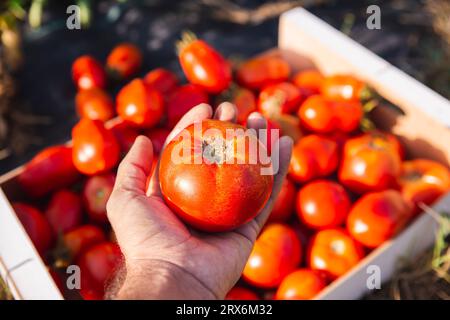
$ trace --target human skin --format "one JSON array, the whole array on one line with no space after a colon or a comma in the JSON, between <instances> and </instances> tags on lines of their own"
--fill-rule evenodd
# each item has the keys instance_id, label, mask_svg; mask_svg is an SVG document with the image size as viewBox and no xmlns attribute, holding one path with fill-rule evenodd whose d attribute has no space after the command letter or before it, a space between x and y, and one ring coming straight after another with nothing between
<instances>
[{"instance_id":1,"label":"human skin","mask_svg":"<svg viewBox=\"0 0 450 320\"><path fill-rule=\"evenodd\" d=\"M185 225L165 203L162 197L159 185L158 170L154 171L147 191L145 190L147 178L151 171L153 152L151 141L147 137L140 136L119 166L115 186L107 205L108 217L124 256L124 267L118 274L107 293L107 298L122 299L223 299L227 293L238 281L254 243L269 215L287 172L292 149L292 140L288 137L282 137L275 143L272 156L279 155L279 169L274 178L274 183L271 195L266 205L255 219L232 231L224 233L201 233ZM172 139L183 129L195 122L210 118L236 122L236 107L229 103L224 103L219 106L214 115L211 107L206 104L200 104L189 111L179 122L168 137L166 143ZM266 128L266 120L258 113L253 113L248 117L247 126L256 130Z\"/></svg>"}]
</instances>

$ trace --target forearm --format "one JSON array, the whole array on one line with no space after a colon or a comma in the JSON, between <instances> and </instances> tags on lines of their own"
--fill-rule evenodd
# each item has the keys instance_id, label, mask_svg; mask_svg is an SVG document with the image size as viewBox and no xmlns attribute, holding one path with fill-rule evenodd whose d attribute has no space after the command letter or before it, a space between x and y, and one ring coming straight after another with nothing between
<instances>
[{"instance_id":1,"label":"forearm","mask_svg":"<svg viewBox=\"0 0 450 320\"><path fill-rule=\"evenodd\" d=\"M213 293L207 288L196 278L181 268L168 262L160 261L146 261L138 264L127 265L126 272L123 283L117 293L111 298L116 299L146 299L150 300L154 299L193 300L207 300L216 299Z\"/></svg>"}]
</instances>

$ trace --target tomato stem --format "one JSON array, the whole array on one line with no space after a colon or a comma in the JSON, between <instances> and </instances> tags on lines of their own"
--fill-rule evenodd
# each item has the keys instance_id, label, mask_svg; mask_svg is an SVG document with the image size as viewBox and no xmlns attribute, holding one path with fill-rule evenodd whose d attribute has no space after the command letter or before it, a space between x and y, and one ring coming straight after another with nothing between
<instances>
[{"instance_id":1,"label":"tomato stem","mask_svg":"<svg viewBox=\"0 0 450 320\"><path fill-rule=\"evenodd\" d=\"M179 55L184 48L188 45L197 40L198 40L197 36L192 31L188 30L184 31L183 31L181 35L181 40L180 40L176 42L176 46L177 54Z\"/></svg>"}]
</instances>

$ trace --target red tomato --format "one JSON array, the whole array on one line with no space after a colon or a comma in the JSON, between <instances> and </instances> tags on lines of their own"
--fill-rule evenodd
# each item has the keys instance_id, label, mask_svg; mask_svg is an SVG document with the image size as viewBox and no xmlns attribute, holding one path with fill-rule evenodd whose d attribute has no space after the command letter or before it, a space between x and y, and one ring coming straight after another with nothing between
<instances>
[{"instance_id":1,"label":"red tomato","mask_svg":"<svg viewBox=\"0 0 450 320\"><path fill-rule=\"evenodd\" d=\"M252 144L259 151L265 152L265 148L254 135L245 135L245 128L236 124L214 120L203 120L201 124L201 130L196 130L194 124L189 126L176 138L167 145L161 155L159 173L161 189L164 198L168 204L184 221L197 228L204 231L229 231L253 219L266 204L271 193L273 183L273 179L271 163L263 164L258 152L250 154ZM186 150L193 151L180 156L179 149ZM226 131L235 133L230 136ZM266 175L261 171L266 170ZM176 159L178 154L180 158ZM236 181L240 183L231 183Z\"/></svg>"},{"instance_id":2,"label":"red tomato","mask_svg":"<svg viewBox=\"0 0 450 320\"><path fill-rule=\"evenodd\" d=\"M54 241L54 236L50 225L43 215L38 209L27 204L17 202L12 204L13 208L26 231L29 237L33 243L38 252L43 256L52 246Z\"/></svg>"},{"instance_id":3,"label":"red tomato","mask_svg":"<svg viewBox=\"0 0 450 320\"><path fill-rule=\"evenodd\" d=\"M177 46L178 48L179 61L186 77L190 83L197 85L209 93L217 94L228 88L231 82L232 74L231 66L228 61L223 58L221 54L205 42L197 39L188 34L184 34L182 39Z\"/></svg>"},{"instance_id":4,"label":"red tomato","mask_svg":"<svg viewBox=\"0 0 450 320\"><path fill-rule=\"evenodd\" d=\"M72 160L72 147L62 146L58 146L48 147L39 153L29 162L25 165L23 171L19 174L18 179L19 184L26 192L30 196L35 198L40 197L54 190L68 186L76 182L80 176Z\"/></svg>"},{"instance_id":5,"label":"red tomato","mask_svg":"<svg viewBox=\"0 0 450 320\"><path fill-rule=\"evenodd\" d=\"M69 250L72 258L75 259L79 257L81 253L82 253L92 246L99 243L104 242L106 238L103 230L96 226L92 225L83 225L72 230L66 233L63 238L65 247Z\"/></svg>"},{"instance_id":6,"label":"red tomato","mask_svg":"<svg viewBox=\"0 0 450 320\"><path fill-rule=\"evenodd\" d=\"M448 168L437 162L426 159L416 159L411 161L406 161L402 163L401 176L400 174L399 183L403 197L408 201L410 201L415 205L414 213L416 214L420 212L418 204L423 203L430 205L442 195L449 191L450 191L450 172Z\"/></svg>"},{"instance_id":7,"label":"red tomato","mask_svg":"<svg viewBox=\"0 0 450 320\"><path fill-rule=\"evenodd\" d=\"M376 134L366 134L348 140L345 144L340 168L338 173L340 182L346 187L357 193L362 193L374 191L380 191L389 188L396 187L398 177L399 177L401 166L401 160L397 149L384 135Z\"/></svg>"},{"instance_id":8,"label":"red tomato","mask_svg":"<svg viewBox=\"0 0 450 320\"><path fill-rule=\"evenodd\" d=\"M239 66L236 73L236 80L243 86L253 90L257 90L269 85L285 81L287 81L290 75L291 70L289 65L286 61L279 57L271 56L260 56L248 60Z\"/></svg>"},{"instance_id":9,"label":"red tomato","mask_svg":"<svg viewBox=\"0 0 450 320\"><path fill-rule=\"evenodd\" d=\"M142 54L140 50L135 46L126 42L115 47L107 57L107 68L116 76L120 78L127 78L133 75L138 72L142 64Z\"/></svg>"},{"instance_id":10,"label":"red tomato","mask_svg":"<svg viewBox=\"0 0 450 320\"><path fill-rule=\"evenodd\" d=\"M152 141L153 147L153 151L155 155L159 155L161 152L164 145L166 139L170 132L170 130L163 128L155 128L150 130L146 132L146 134L148 138Z\"/></svg>"},{"instance_id":11,"label":"red tomato","mask_svg":"<svg viewBox=\"0 0 450 320\"><path fill-rule=\"evenodd\" d=\"M139 133L136 128L130 126L127 122L123 121L122 121L117 123L110 127L111 132L112 131L118 142L122 151L122 153L126 154L134 143L136 139L139 135Z\"/></svg>"},{"instance_id":12,"label":"red tomato","mask_svg":"<svg viewBox=\"0 0 450 320\"><path fill-rule=\"evenodd\" d=\"M276 124L277 128L280 129L280 136L289 136L295 143L303 136L302 132L300 128L300 123L298 117L288 114L282 114L268 121L268 123L272 122L272 123ZM276 141L276 139L273 140Z\"/></svg>"},{"instance_id":13,"label":"red tomato","mask_svg":"<svg viewBox=\"0 0 450 320\"><path fill-rule=\"evenodd\" d=\"M101 293L91 289L87 289L81 288L79 292L83 300L103 300L103 293Z\"/></svg>"},{"instance_id":14,"label":"red tomato","mask_svg":"<svg viewBox=\"0 0 450 320\"><path fill-rule=\"evenodd\" d=\"M85 290L92 290L103 295L106 283L114 273L122 260L122 255L120 249L116 244L109 242L102 242L91 247L81 255L77 262L80 268L81 274L81 287Z\"/></svg>"},{"instance_id":15,"label":"red tomato","mask_svg":"<svg viewBox=\"0 0 450 320\"><path fill-rule=\"evenodd\" d=\"M172 129L182 117L186 113L195 106L202 103L208 103L209 99L208 95L198 86L187 84L189 85L184 85L177 88L174 91L170 96L168 100L167 106L168 128Z\"/></svg>"},{"instance_id":16,"label":"red tomato","mask_svg":"<svg viewBox=\"0 0 450 320\"><path fill-rule=\"evenodd\" d=\"M297 213L302 222L314 229L322 229L336 227L343 224L347 216L351 206L351 202L348 194L342 186L334 182L326 180L316 180L305 185L299 190L296 201L297 209Z\"/></svg>"},{"instance_id":17,"label":"red tomato","mask_svg":"<svg viewBox=\"0 0 450 320\"><path fill-rule=\"evenodd\" d=\"M338 229L327 229L319 231L311 240L309 248L308 258L310 269L324 271L327 276L332 280L333 280L343 275L359 262L363 258L364 254L362 246L351 237L345 230L337 228Z\"/></svg>"},{"instance_id":18,"label":"red tomato","mask_svg":"<svg viewBox=\"0 0 450 320\"><path fill-rule=\"evenodd\" d=\"M114 185L115 181L115 177L114 173L104 173L106 174L93 176L88 179L85 184L82 193L83 201L88 214L91 220L97 222L104 223L108 221L106 211L106 205L109 198L112 192Z\"/></svg>"},{"instance_id":19,"label":"red tomato","mask_svg":"<svg viewBox=\"0 0 450 320\"><path fill-rule=\"evenodd\" d=\"M237 121L239 124L246 125L247 119L249 115L253 112L257 111L256 98L255 94L252 91L242 87L238 87L233 93L233 98L232 96L231 102L236 106L237 110Z\"/></svg>"},{"instance_id":20,"label":"red tomato","mask_svg":"<svg viewBox=\"0 0 450 320\"><path fill-rule=\"evenodd\" d=\"M77 125L73 128L72 133L73 150L72 154L73 162L78 170L83 173L89 175L97 174L108 170L114 167L118 163L120 152L120 148L116 138L111 130L105 128L102 122L98 120L81 119Z\"/></svg>"},{"instance_id":21,"label":"red tomato","mask_svg":"<svg viewBox=\"0 0 450 320\"><path fill-rule=\"evenodd\" d=\"M326 281L324 276L317 271L308 269L298 269L285 277L281 283L276 293L276 300L309 300L314 298L322 289L326 287Z\"/></svg>"},{"instance_id":22,"label":"red tomato","mask_svg":"<svg viewBox=\"0 0 450 320\"><path fill-rule=\"evenodd\" d=\"M171 93L178 85L179 81L176 75L172 72L163 68L157 68L149 72L148 72L144 78L144 82L160 92L164 95Z\"/></svg>"},{"instance_id":23,"label":"red tomato","mask_svg":"<svg viewBox=\"0 0 450 320\"><path fill-rule=\"evenodd\" d=\"M87 55L85 55L80 57L75 60L72 66L72 76L73 80L79 89L104 88L106 85L106 75L104 70L100 63L92 57Z\"/></svg>"},{"instance_id":24,"label":"red tomato","mask_svg":"<svg viewBox=\"0 0 450 320\"><path fill-rule=\"evenodd\" d=\"M302 252L301 244L294 230L288 226L283 224L270 224L262 231L253 248L243 272L243 276L244 280L257 287L266 288L274 288L280 284L284 277L296 269L301 262Z\"/></svg>"},{"instance_id":25,"label":"red tomato","mask_svg":"<svg viewBox=\"0 0 450 320\"><path fill-rule=\"evenodd\" d=\"M243 287L235 286L228 293L225 298L225 300L260 300L257 294L255 293L251 290Z\"/></svg>"},{"instance_id":26,"label":"red tomato","mask_svg":"<svg viewBox=\"0 0 450 320\"><path fill-rule=\"evenodd\" d=\"M87 118L93 120L98 120L105 121L111 119L114 115L114 107L113 102L111 98L106 92L101 89L97 88L93 88L88 90L81 90L77 93L76 98L76 106L78 115L83 118Z\"/></svg>"},{"instance_id":27,"label":"red tomato","mask_svg":"<svg viewBox=\"0 0 450 320\"><path fill-rule=\"evenodd\" d=\"M336 142L328 138L316 135L308 135L298 141L294 147L292 154L289 171L289 176L295 181L299 183L303 183L316 178L324 177L334 172L338 165L339 157L338 146Z\"/></svg>"},{"instance_id":28,"label":"red tomato","mask_svg":"<svg viewBox=\"0 0 450 320\"><path fill-rule=\"evenodd\" d=\"M386 191L369 193L362 196L355 204L348 215L347 222L347 228L353 238L368 248L374 248L380 245L384 242L397 234L405 225L412 216L412 206L404 200L399 192L395 190L384 190Z\"/></svg>"},{"instance_id":29,"label":"red tomato","mask_svg":"<svg viewBox=\"0 0 450 320\"><path fill-rule=\"evenodd\" d=\"M321 89L321 94L325 97L330 99L334 101L359 101L361 97L363 91L366 87L365 83L359 80L352 76L348 75L334 75L325 78L322 84Z\"/></svg>"},{"instance_id":30,"label":"red tomato","mask_svg":"<svg viewBox=\"0 0 450 320\"><path fill-rule=\"evenodd\" d=\"M75 193L69 190L63 189L54 193L52 196L45 212L45 216L55 232L56 233L65 233L80 225L82 220L83 214L82 203L80 197Z\"/></svg>"},{"instance_id":31,"label":"red tomato","mask_svg":"<svg viewBox=\"0 0 450 320\"><path fill-rule=\"evenodd\" d=\"M312 70L306 70L298 72L292 79L292 81L301 91L304 96L309 96L320 93L320 89L324 80L324 77L319 71L310 69Z\"/></svg>"},{"instance_id":32,"label":"red tomato","mask_svg":"<svg viewBox=\"0 0 450 320\"><path fill-rule=\"evenodd\" d=\"M268 222L285 222L291 217L294 210L295 204L296 188L294 184L290 180L286 178L283 182L281 189L276 199L271 213L269 217Z\"/></svg>"},{"instance_id":33,"label":"red tomato","mask_svg":"<svg viewBox=\"0 0 450 320\"><path fill-rule=\"evenodd\" d=\"M270 118L278 116L283 113L290 113L295 112L298 108L302 98L300 91L296 86L291 83L287 82L282 82L276 84L270 85L266 87L260 92L258 102L258 107L260 112L265 116Z\"/></svg>"},{"instance_id":34,"label":"red tomato","mask_svg":"<svg viewBox=\"0 0 450 320\"><path fill-rule=\"evenodd\" d=\"M162 95L155 89L148 85L141 79L135 79L123 87L117 95L117 111L120 117L127 122L136 126L148 128L157 124L161 119L164 113L164 103Z\"/></svg>"}]
</instances>

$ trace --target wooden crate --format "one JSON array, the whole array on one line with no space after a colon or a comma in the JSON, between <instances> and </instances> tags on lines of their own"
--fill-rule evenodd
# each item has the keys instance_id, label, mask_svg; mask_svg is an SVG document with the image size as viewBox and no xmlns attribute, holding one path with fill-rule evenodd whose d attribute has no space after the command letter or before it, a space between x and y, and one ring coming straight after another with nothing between
<instances>
[{"instance_id":1,"label":"wooden crate","mask_svg":"<svg viewBox=\"0 0 450 320\"><path fill-rule=\"evenodd\" d=\"M400 108L402 113L387 107L378 107L374 113L374 119L378 127L396 134L406 146L408 154L412 157L423 157L436 160L448 166L450 162L450 102L347 37L318 18L304 10L298 8L287 12L281 16L279 30L279 47L265 54L281 55L291 64L294 70L315 67L326 74L342 73L355 75L369 84L388 100ZM21 194L17 185L16 177L22 168L18 168L0 178L0 227L0 273L5 278L6 270L14 269L8 275L9 284L16 299L63 299L61 295L11 207L9 201L21 199ZM372 252L357 266L327 287L317 298L322 299L356 299L368 292L366 283L368 276L367 269L371 264L380 267L382 281L388 280L394 271L399 258L413 257L432 245L437 224L429 215L422 214L399 235ZM436 211L450 211L450 193L441 198L435 206Z\"/></svg>"}]
</instances>

